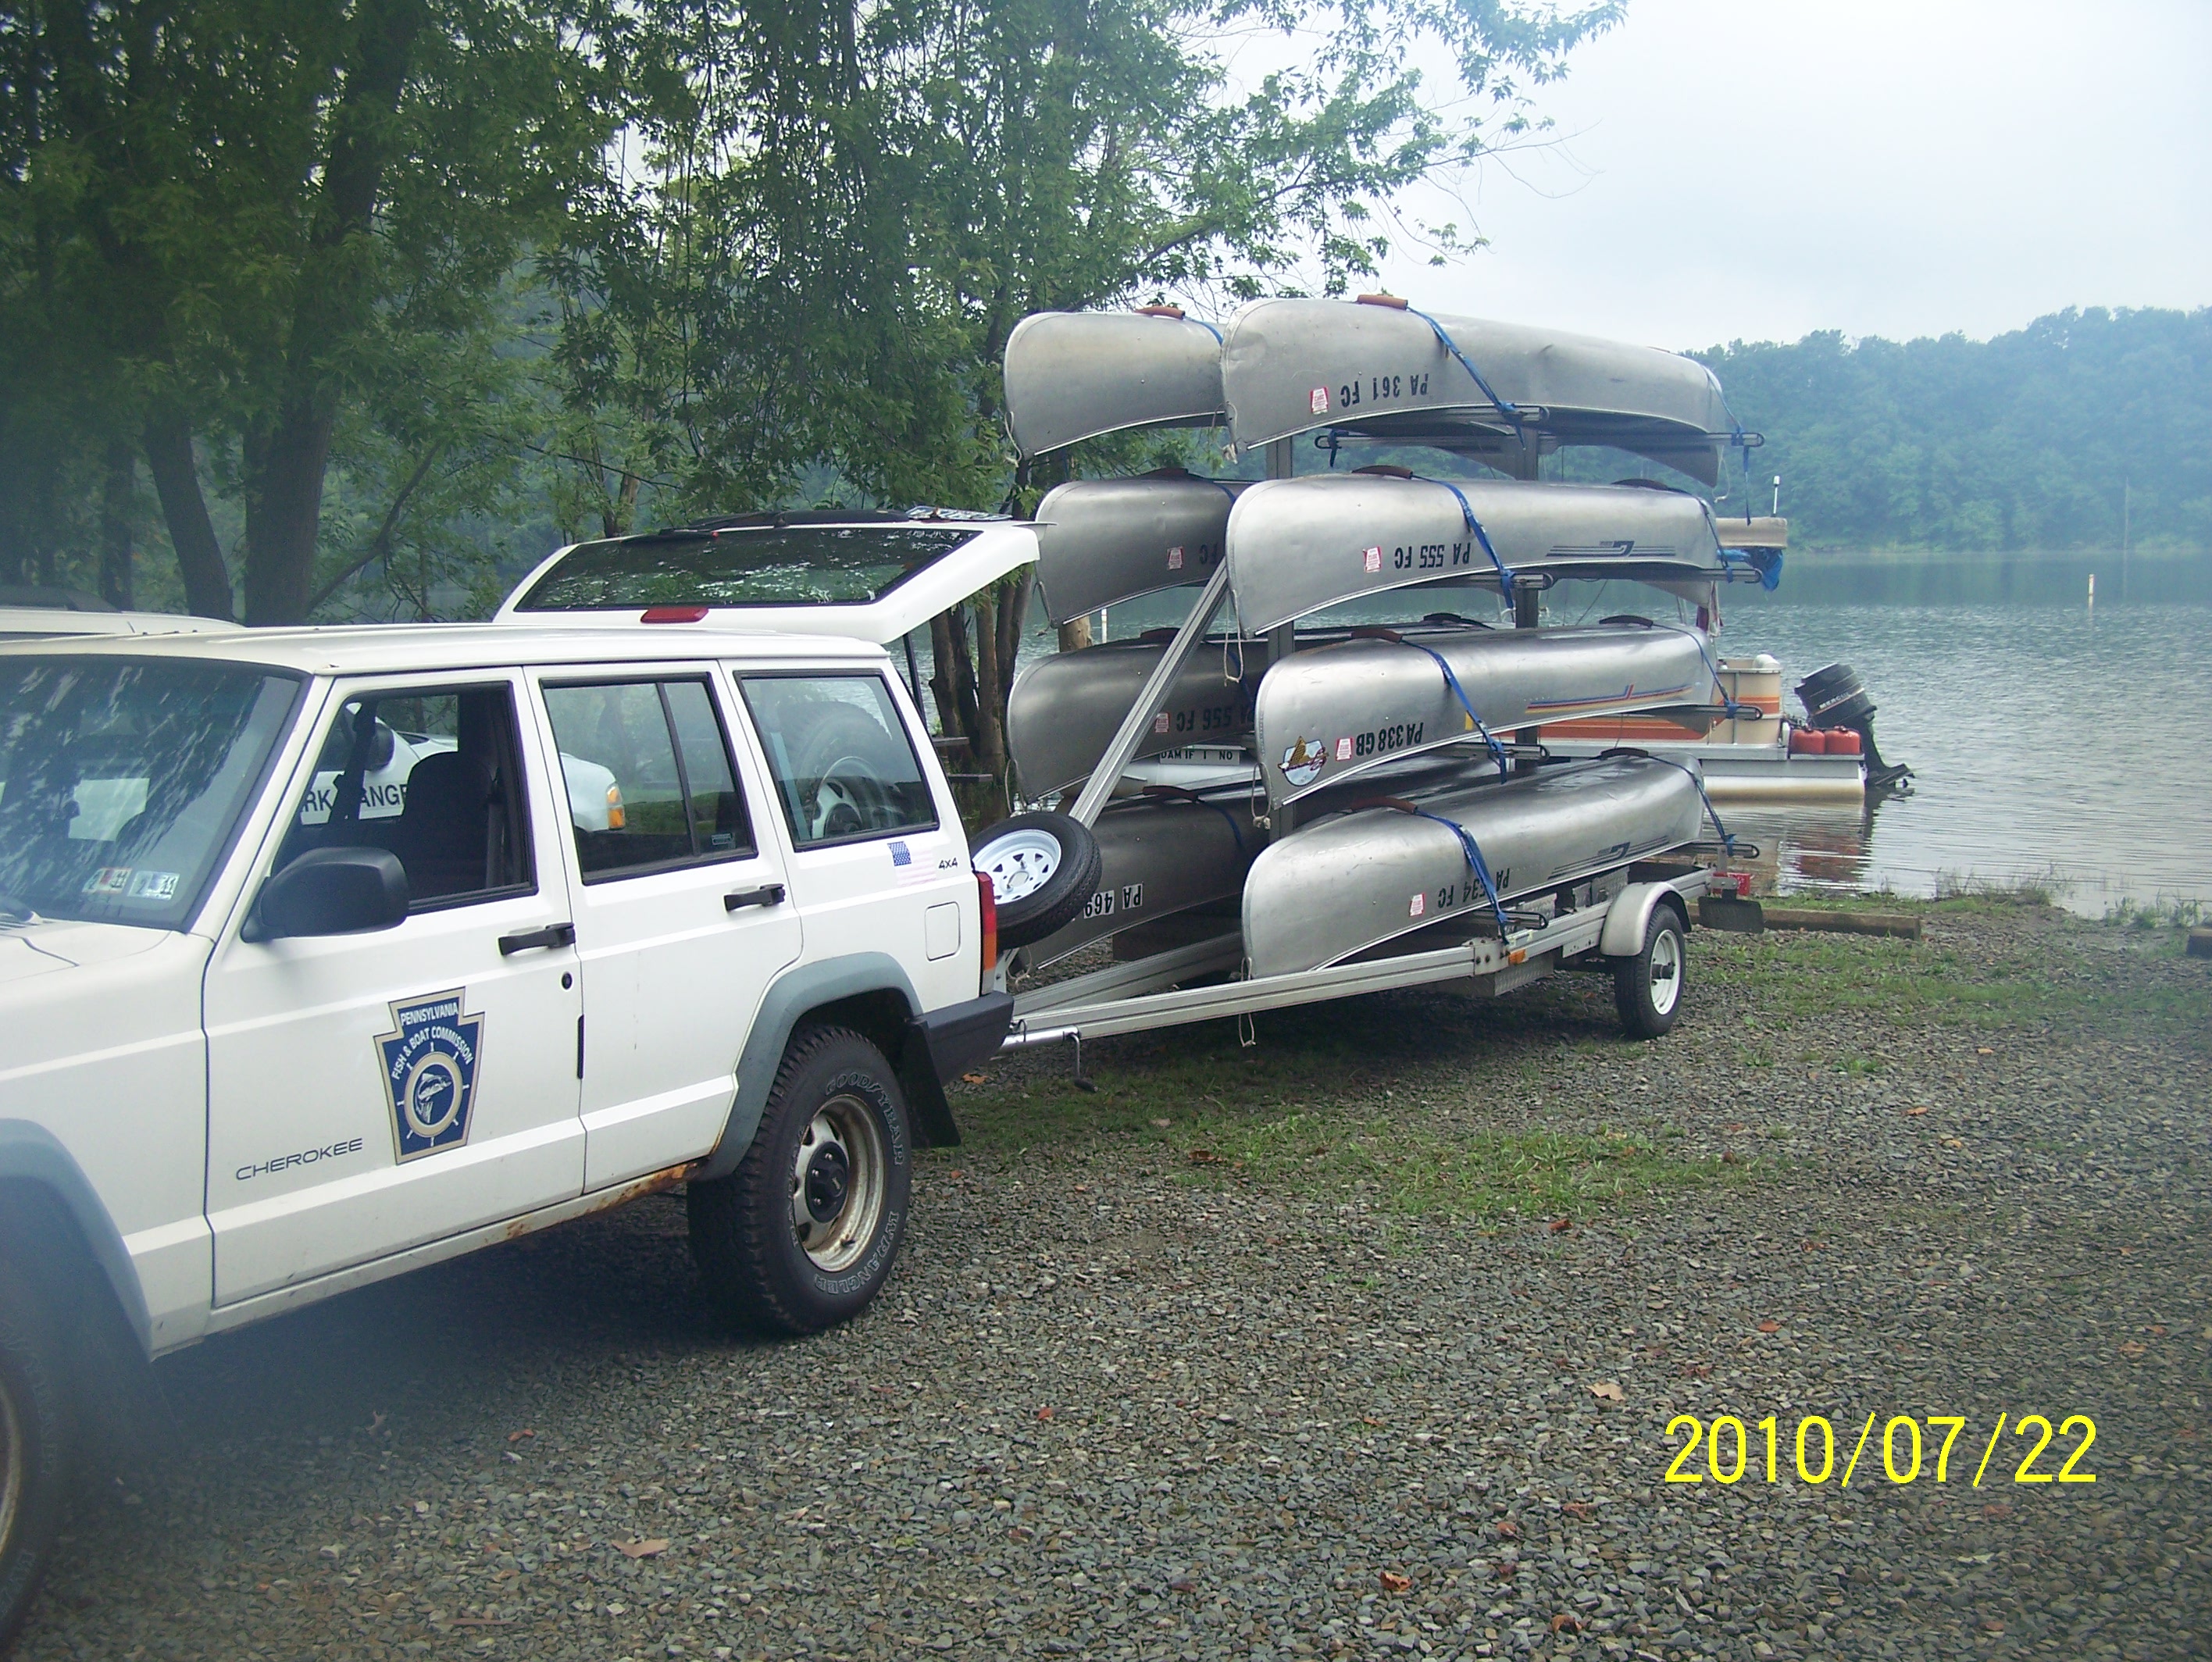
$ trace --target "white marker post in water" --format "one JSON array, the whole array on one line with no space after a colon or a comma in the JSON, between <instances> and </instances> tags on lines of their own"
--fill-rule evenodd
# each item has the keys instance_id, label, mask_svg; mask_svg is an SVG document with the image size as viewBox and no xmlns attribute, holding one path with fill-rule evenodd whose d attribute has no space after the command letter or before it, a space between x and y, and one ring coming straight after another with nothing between
<instances>
[{"instance_id":1,"label":"white marker post in water","mask_svg":"<svg viewBox=\"0 0 2212 1662\"><path fill-rule=\"evenodd\" d=\"M2095 574L2093 571L2088 576L2087 587L2087 608L2093 611L2095 599Z\"/></svg>"}]
</instances>

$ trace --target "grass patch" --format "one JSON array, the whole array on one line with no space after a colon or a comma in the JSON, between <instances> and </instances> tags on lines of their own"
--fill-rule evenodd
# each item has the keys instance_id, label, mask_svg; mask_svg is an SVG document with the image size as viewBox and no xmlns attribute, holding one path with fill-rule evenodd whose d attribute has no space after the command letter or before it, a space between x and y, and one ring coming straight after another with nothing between
<instances>
[{"instance_id":1,"label":"grass patch","mask_svg":"<svg viewBox=\"0 0 2212 1662\"><path fill-rule=\"evenodd\" d=\"M1098 1089L1080 1091L1065 1072L1001 1065L988 1069L985 1085L959 1091L953 1104L969 1145L985 1149L1137 1151L1182 1180L1219 1188L1250 1185L1300 1195L1361 1195L1390 1214L1464 1216L1581 1215L1659 1192L1744 1180L1775 1164L1771 1157L1695 1156L1678 1151L1677 1131L1622 1131L1566 1108L1553 1124L1522 1111L1560 1067L1575 1067L1583 1046L1553 1021L1548 1034L1534 1011L1523 1034L1501 1033L1505 1006L1489 1006L1490 1027L1439 1031L1440 1023L1376 1018L1407 1016L1411 1000L1358 1001L1277 1019L1255 1050L1240 1049L1229 1029L1185 1028L1090 1052Z\"/></svg>"},{"instance_id":2,"label":"grass patch","mask_svg":"<svg viewBox=\"0 0 2212 1662\"><path fill-rule=\"evenodd\" d=\"M1884 1016L1903 1025L1954 1024L1986 1028L2039 1028L2071 1033L2125 1026L2147 1034L2201 1040L2212 1028L2212 995L2204 989L2141 981L2124 974L2087 973L2077 954L2057 944L1969 955L1945 947L1877 937L1777 931L1756 937L1700 934L1698 944L1707 986L1719 986L1766 1015L1814 1023L1826 1013L1853 1011Z\"/></svg>"},{"instance_id":3,"label":"grass patch","mask_svg":"<svg viewBox=\"0 0 2212 1662\"><path fill-rule=\"evenodd\" d=\"M2106 910L2103 920L2106 924L2145 932L2160 930L2186 930L2209 921L2205 903L2194 898L2184 899L2162 897L2144 904L2124 900Z\"/></svg>"},{"instance_id":4,"label":"grass patch","mask_svg":"<svg viewBox=\"0 0 2212 1662\"><path fill-rule=\"evenodd\" d=\"M1409 1125L1399 1120L1296 1113L1270 1121L1195 1123L1188 1132L1184 1156L1200 1177L1229 1174L1299 1192L1365 1192L1383 1210L1400 1214L1490 1218L1508 1216L1572 1216L1661 1192L1741 1180L1752 1174L1753 1162L1682 1158L1636 1138L1603 1130L1592 1133L1546 1130L1505 1131Z\"/></svg>"},{"instance_id":5,"label":"grass patch","mask_svg":"<svg viewBox=\"0 0 2212 1662\"><path fill-rule=\"evenodd\" d=\"M1998 881L1946 872L1937 875L1934 897L1939 907L1948 906L1954 909L1990 911L2021 907L2047 908L2054 905L2057 895L2070 886L2053 870L2042 878Z\"/></svg>"}]
</instances>

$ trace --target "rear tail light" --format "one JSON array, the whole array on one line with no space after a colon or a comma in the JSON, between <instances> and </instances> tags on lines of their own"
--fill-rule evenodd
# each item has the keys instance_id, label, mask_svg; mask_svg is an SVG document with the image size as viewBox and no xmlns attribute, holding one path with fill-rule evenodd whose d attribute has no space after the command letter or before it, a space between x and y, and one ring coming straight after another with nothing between
<instances>
[{"instance_id":1,"label":"rear tail light","mask_svg":"<svg viewBox=\"0 0 2212 1662\"><path fill-rule=\"evenodd\" d=\"M995 969L998 955L998 926L994 891L992 879L987 873L975 873L979 893L981 948L981 973L987 983Z\"/></svg>"},{"instance_id":2,"label":"rear tail light","mask_svg":"<svg viewBox=\"0 0 2212 1662\"><path fill-rule=\"evenodd\" d=\"M611 830L623 830L626 828L626 813L618 785L610 785L606 792L608 828Z\"/></svg>"},{"instance_id":3,"label":"rear tail light","mask_svg":"<svg viewBox=\"0 0 2212 1662\"><path fill-rule=\"evenodd\" d=\"M688 623L703 621L708 615L708 607L703 604L665 604L649 607L642 612L641 622L647 624Z\"/></svg>"}]
</instances>

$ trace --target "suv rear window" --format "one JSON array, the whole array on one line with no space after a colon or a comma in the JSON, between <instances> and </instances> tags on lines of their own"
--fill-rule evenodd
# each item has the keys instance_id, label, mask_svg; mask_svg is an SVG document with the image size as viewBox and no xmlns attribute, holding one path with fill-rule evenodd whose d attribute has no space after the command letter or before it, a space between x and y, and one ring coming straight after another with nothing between
<instances>
[{"instance_id":1,"label":"suv rear window","mask_svg":"<svg viewBox=\"0 0 2212 1662\"><path fill-rule=\"evenodd\" d=\"M741 684L797 847L800 849L937 827L935 804L885 682L878 675L746 676Z\"/></svg>"},{"instance_id":2,"label":"suv rear window","mask_svg":"<svg viewBox=\"0 0 2212 1662\"><path fill-rule=\"evenodd\" d=\"M974 537L978 527L890 522L880 525L766 526L665 533L578 544L516 603L518 611L628 610L668 604L734 607L804 604L866 604L888 592L911 574Z\"/></svg>"},{"instance_id":3,"label":"suv rear window","mask_svg":"<svg viewBox=\"0 0 2212 1662\"><path fill-rule=\"evenodd\" d=\"M749 817L734 776L726 743L706 682L690 679L549 685L543 693L559 745L579 862L586 881L713 860L749 857L756 852Z\"/></svg>"}]
</instances>

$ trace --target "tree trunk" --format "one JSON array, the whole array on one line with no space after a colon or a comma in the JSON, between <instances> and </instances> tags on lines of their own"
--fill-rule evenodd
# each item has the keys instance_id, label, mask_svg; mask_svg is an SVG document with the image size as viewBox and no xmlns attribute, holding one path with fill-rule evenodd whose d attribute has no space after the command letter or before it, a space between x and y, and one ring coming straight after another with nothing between
<instances>
[{"instance_id":1,"label":"tree trunk","mask_svg":"<svg viewBox=\"0 0 2212 1662\"><path fill-rule=\"evenodd\" d=\"M102 597L118 610L134 609L132 494L135 483L136 455L128 442L114 439L106 448L100 519L101 532L100 582Z\"/></svg>"},{"instance_id":2,"label":"tree trunk","mask_svg":"<svg viewBox=\"0 0 2212 1662\"><path fill-rule=\"evenodd\" d=\"M1020 644L1025 627L1027 613L1035 586L1035 567L1026 567L1018 579L1007 584L999 594L997 609L998 652L1001 678L999 703L1001 712L1018 670Z\"/></svg>"},{"instance_id":3,"label":"tree trunk","mask_svg":"<svg viewBox=\"0 0 2212 1662\"><path fill-rule=\"evenodd\" d=\"M165 411L148 421L144 434L144 450L184 583L187 607L193 614L228 622L234 620L233 593L229 575L199 487L191 427L182 417Z\"/></svg>"},{"instance_id":4,"label":"tree trunk","mask_svg":"<svg viewBox=\"0 0 2212 1662\"><path fill-rule=\"evenodd\" d=\"M245 452L249 483L246 495L245 622L250 625L294 624L307 621L319 529L319 514L335 417L327 400L309 397L289 403L273 427L249 434Z\"/></svg>"},{"instance_id":5,"label":"tree trunk","mask_svg":"<svg viewBox=\"0 0 2212 1662\"><path fill-rule=\"evenodd\" d=\"M1006 764L1004 725L1005 697L1001 673L997 620L993 615L995 597L987 593L977 608L975 683L977 693L977 711L973 744L981 768L996 779L1003 779Z\"/></svg>"},{"instance_id":6,"label":"tree trunk","mask_svg":"<svg viewBox=\"0 0 2212 1662\"><path fill-rule=\"evenodd\" d=\"M395 113L412 66L412 51L428 19L425 0L367 0L356 13L357 33L346 61L313 237L297 274L280 393L274 421L248 434L246 448L246 621L250 624L303 622L312 598L320 507L337 407L338 388L328 361L336 349L365 325L375 304L362 240L371 236Z\"/></svg>"}]
</instances>

